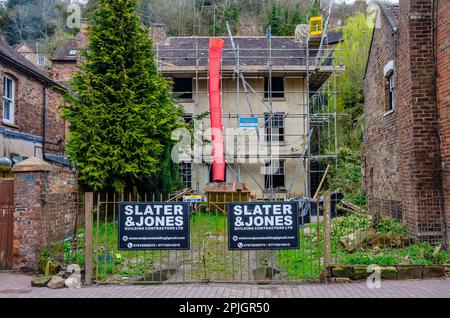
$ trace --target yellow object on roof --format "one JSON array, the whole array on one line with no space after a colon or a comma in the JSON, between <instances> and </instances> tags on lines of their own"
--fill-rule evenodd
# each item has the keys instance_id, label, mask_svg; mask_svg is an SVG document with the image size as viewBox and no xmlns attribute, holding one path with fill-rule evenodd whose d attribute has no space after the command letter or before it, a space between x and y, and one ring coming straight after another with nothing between
<instances>
[{"instance_id":1,"label":"yellow object on roof","mask_svg":"<svg viewBox=\"0 0 450 318\"><path fill-rule=\"evenodd\" d=\"M318 16L314 17L311 17L309 23L310 21L310 35L313 36L318 36L322 35L323 28L322 26L323 20L322 16Z\"/></svg>"}]
</instances>

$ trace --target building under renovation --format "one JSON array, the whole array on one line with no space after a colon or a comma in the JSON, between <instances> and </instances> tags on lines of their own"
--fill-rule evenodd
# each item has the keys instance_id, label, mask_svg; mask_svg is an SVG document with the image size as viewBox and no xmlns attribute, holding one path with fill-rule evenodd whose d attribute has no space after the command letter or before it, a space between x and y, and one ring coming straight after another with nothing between
<instances>
[{"instance_id":1,"label":"building under renovation","mask_svg":"<svg viewBox=\"0 0 450 318\"><path fill-rule=\"evenodd\" d=\"M324 170L318 163L319 159L328 158L335 159L336 147L336 108L331 97L335 92L336 74L344 68L333 58L333 47L320 37L300 36L288 37L263 36L255 37L223 37L218 72L221 108L220 113L223 129L225 169L223 181L242 183L259 199L277 198L281 199L298 196L309 195L316 181ZM164 77L172 80L174 96L183 107L186 121L201 119L205 142L202 149L189 156L184 156L180 167L185 187L190 187L202 194L207 184L214 181L212 147L207 147L211 142L211 113L210 104L212 91L210 85L211 68L210 37L165 37L165 25L156 25L152 28L158 69ZM324 144L327 149L327 156L323 152Z\"/></svg>"}]
</instances>

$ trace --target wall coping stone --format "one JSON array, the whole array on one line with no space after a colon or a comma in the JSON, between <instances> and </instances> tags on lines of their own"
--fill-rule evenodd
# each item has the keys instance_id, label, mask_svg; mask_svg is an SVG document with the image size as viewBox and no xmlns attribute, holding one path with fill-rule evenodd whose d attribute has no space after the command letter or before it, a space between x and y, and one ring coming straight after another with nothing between
<instances>
[{"instance_id":1,"label":"wall coping stone","mask_svg":"<svg viewBox=\"0 0 450 318\"><path fill-rule=\"evenodd\" d=\"M54 170L53 169L51 165L35 157L31 157L31 158L25 160L13 166L14 167L10 170L13 172L33 172L46 171L50 172Z\"/></svg>"}]
</instances>

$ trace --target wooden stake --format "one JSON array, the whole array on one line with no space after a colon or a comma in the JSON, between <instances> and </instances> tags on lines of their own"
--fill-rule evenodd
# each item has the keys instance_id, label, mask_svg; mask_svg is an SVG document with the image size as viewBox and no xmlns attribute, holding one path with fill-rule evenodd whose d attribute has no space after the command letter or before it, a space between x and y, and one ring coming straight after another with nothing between
<instances>
[{"instance_id":1,"label":"wooden stake","mask_svg":"<svg viewBox=\"0 0 450 318\"><path fill-rule=\"evenodd\" d=\"M316 199L322 187L325 180L330 167L330 165L328 165L326 169L319 185L313 198L314 199Z\"/></svg>"},{"instance_id":2,"label":"wooden stake","mask_svg":"<svg viewBox=\"0 0 450 318\"><path fill-rule=\"evenodd\" d=\"M93 237L92 239L93 231L93 193L88 191L85 195L85 285L92 285L93 267Z\"/></svg>"}]
</instances>

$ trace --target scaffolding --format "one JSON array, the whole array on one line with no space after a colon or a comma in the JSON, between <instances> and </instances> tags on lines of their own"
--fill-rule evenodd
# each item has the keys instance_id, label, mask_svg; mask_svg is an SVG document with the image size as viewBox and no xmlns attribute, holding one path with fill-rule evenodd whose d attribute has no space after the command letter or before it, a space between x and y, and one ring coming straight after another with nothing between
<instances>
[{"instance_id":1,"label":"scaffolding","mask_svg":"<svg viewBox=\"0 0 450 318\"><path fill-rule=\"evenodd\" d=\"M241 118L251 117L263 119L263 126L256 130L257 145L266 144L267 153L259 154L259 158L269 162L269 170L275 159L287 159L296 161L295 171L286 177L284 193L285 199L292 198L292 187L299 182L303 182L305 191L304 195L310 197L325 170L324 160L333 161L337 166L337 135L336 86L337 76L344 69L339 59L334 56L336 49L328 45L323 37L307 38L300 42L292 37L291 41L296 41L298 48L274 46L270 33L265 37L252 37L258 41L266 43L266 47L240 47L241 37L233 37L229 30L228 45L223 50L221 73L221 91L223 103L222 115L224 129L232 127L238 128ZM179 94L191 93L193 98L188 104L193 104L193 117L197 117L207 109L208 87L207 75L208 69L208 48L204 44L207 37L194 37L189 39L195 42L195 46L188 48L167 47L156 44L156 56L158 72L168 77L192 77L192 84L196 84L191 92L178 92ZM245 138L245 133L238 133L231 154L228 150L225 155L227 166L233 174L233 182L242 182L242 175L246 174L263 193L263 199L274 199L276 190L273 185L273 179L269 181L270 187L259 183L242 160L252 158L252 154L242 154L240 138ZM297 78L297 87L284 84L283 94L285 98L279 98L272 86L274 77ZM203 164L208 164L212 158L204 157L202 163L193 162L192 175L196 176L194 190L200 194L200 170ZM282 115L284 124L283 141L278 138L280 134L273 122ZM274 157L273 151L275 139L282 151ZM267 84L262 89L260 78L264 78ZM274 172L270 169L269 178L273 178ZM296 100L288 104L287 99ZM279 106L284 104L282 113ZM202 120L210 120L207 115ZM224 140L228 140L225 132Z\"/></svg>"}]
</instances>

